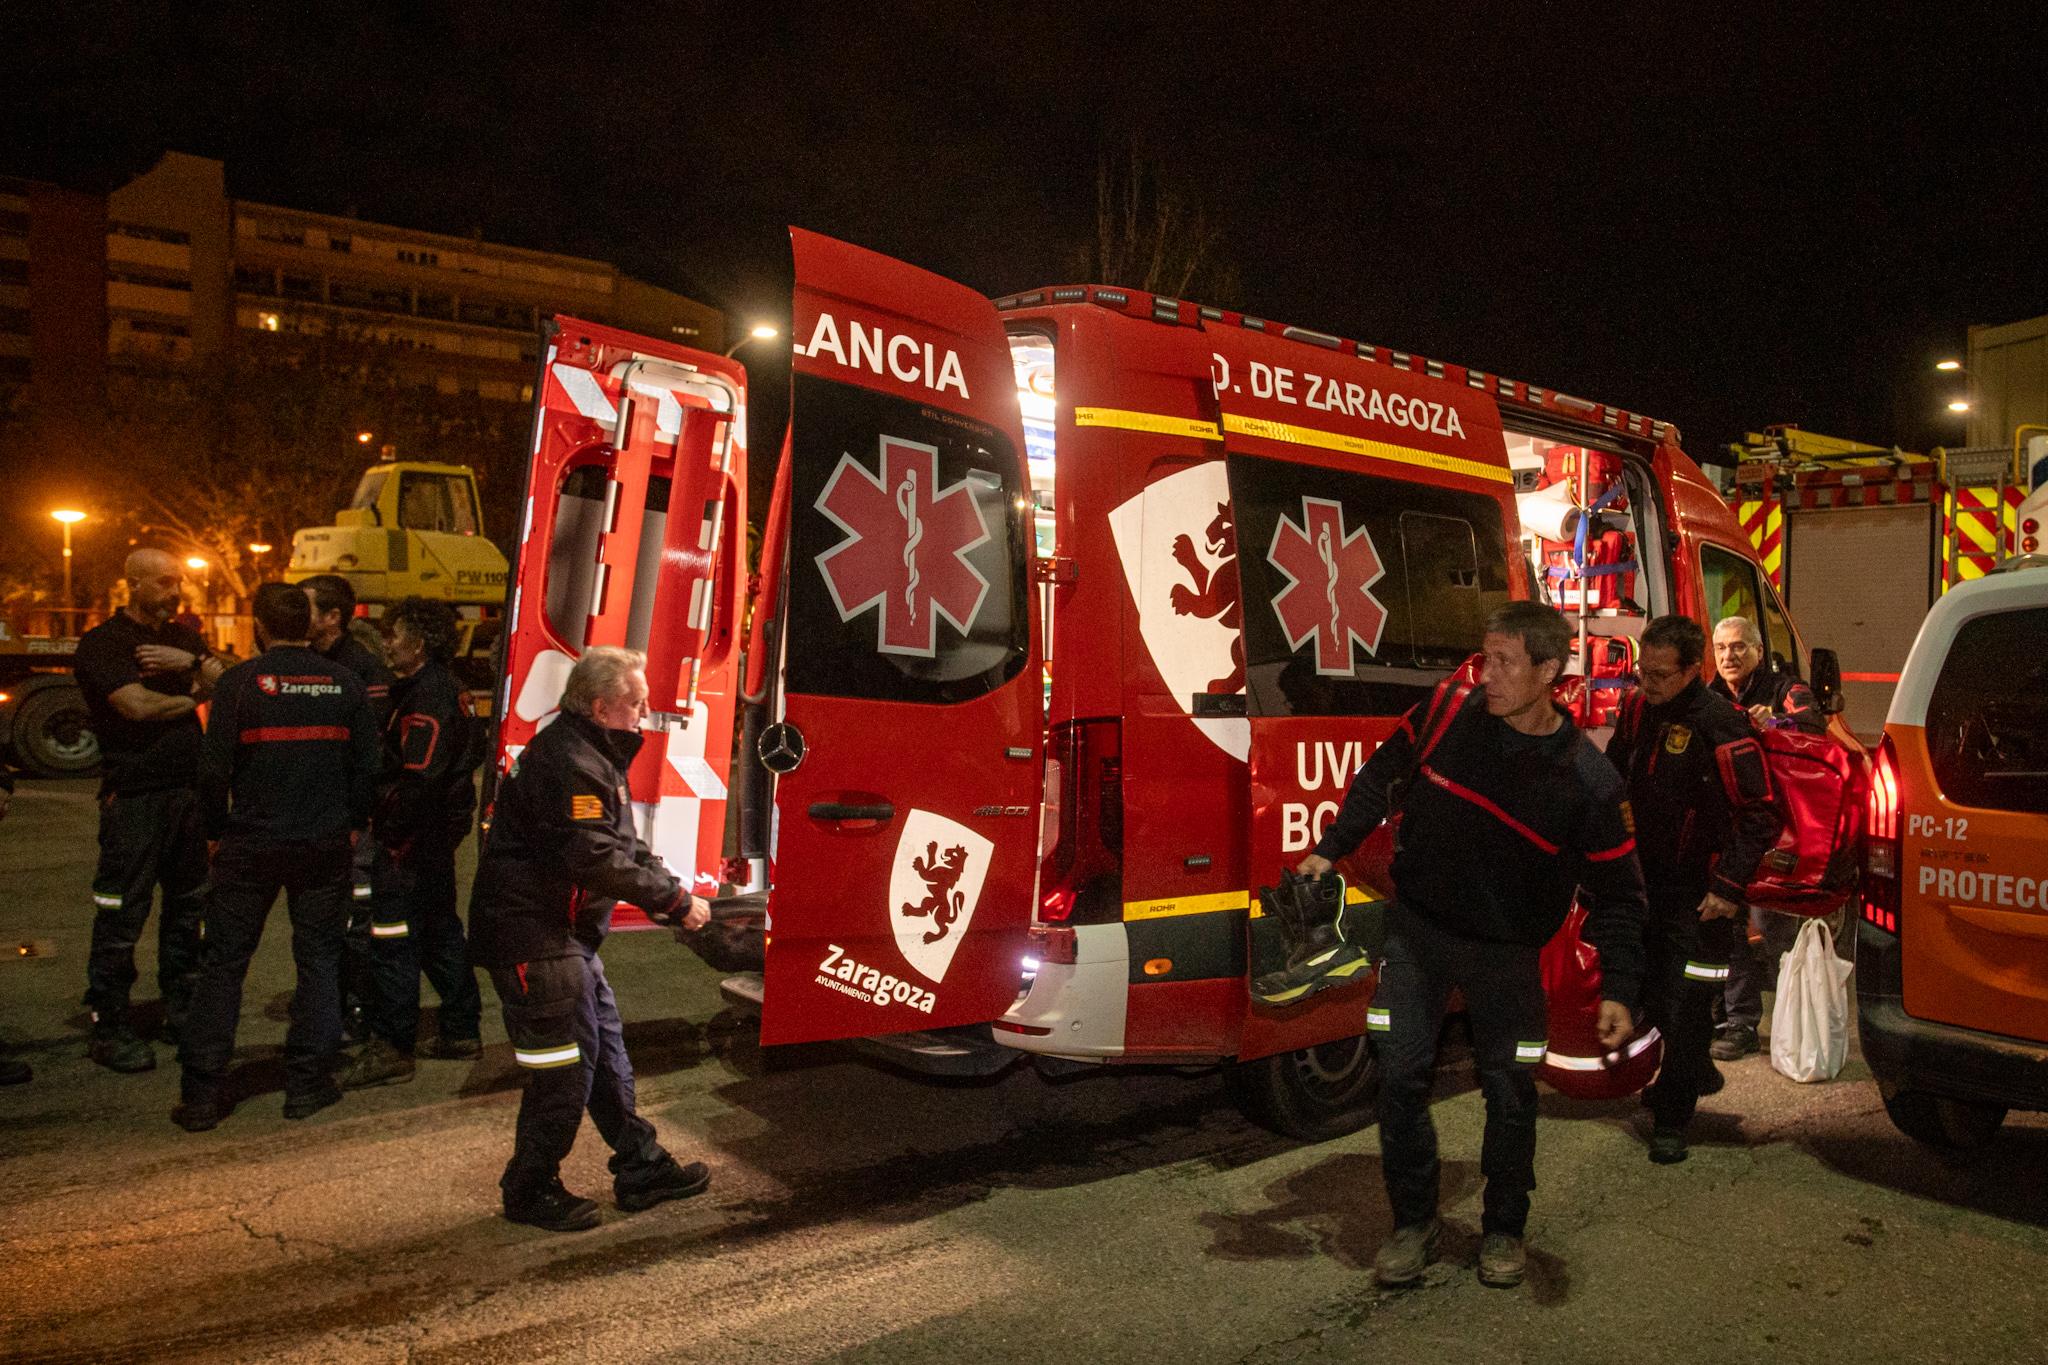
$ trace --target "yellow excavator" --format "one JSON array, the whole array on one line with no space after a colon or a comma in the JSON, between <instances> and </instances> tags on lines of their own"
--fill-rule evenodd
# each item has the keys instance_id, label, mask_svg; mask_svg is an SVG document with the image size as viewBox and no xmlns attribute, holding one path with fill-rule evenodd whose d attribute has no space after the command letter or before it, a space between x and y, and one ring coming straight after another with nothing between
<instances>
[{"instance_id":1,"label":"yellow excavator","mask_svg":"<svg viewBox=\"0 0 2048 1365\"><path fill-rule=\"evenodd\" d=\"M509 572L505 557L483 533L475 476L468 466L396 459L387 445L383 459L364 473L348 506L336 514L333 525L296 530L284 580L295 583L320 574L338 574L352 583L361 613L373 619L387 606L411 595L441 600L454 605L464 625L457 657L458 673L488 672L490 655L500 632Z\"/></svg>"}]
</instances>

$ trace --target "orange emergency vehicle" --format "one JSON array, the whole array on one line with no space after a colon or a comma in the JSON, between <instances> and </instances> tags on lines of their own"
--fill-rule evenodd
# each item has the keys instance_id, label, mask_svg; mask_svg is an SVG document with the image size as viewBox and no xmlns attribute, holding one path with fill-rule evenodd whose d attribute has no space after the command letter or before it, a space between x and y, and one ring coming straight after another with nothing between
<instances>
[{"instance_id":1,"label":"orange emergency vehicle","mask_svg":"<svg viewBox=\"0 0 2048 1365\"><path fill-rule=\"evenodd\" d=\"M2010 1109L2048 1109L2048 566L2021 559L1946 593L1930 610L1903 669L1873 766L1864 894L1856 950L1859 1025L1863 1051L1890 1115L1901 1131L1938 1148L1965 1149L1988 1141Z\"/></svg>"},{"instance_id":2,"label":"orange emergency vehicle","mask_svg":"<svg viewBox=\"0 0 2048 1365\"><path fill-rule=\"evenodd\" d=\"M1311 848L1362 762L1412 704L1476 649L1486 613L1513 596L1551 601L1575 621L1580 649L1565 697L1596 731L1611 715L1652 615L1783 617L1744 532L1665 423L1476 370L1124 288L1060 286L998 300L857 247L797 230L792 418L764 534L744 693L761 711L739 761L773 775L762 971L728 980L728 995L759 1003L764 1043L865 1037L933 1069L988 1070L1029 1052L1051 1064L1226 1064L1245 1107L1283 1132L1326 1137L1367 1120L1376 1071L1365 1025L1370 979L1280 1011L1255 1005L1245 983L1282 953L1252 894ZM649 745L633 780L655 847L714 867L736 680L729 669L744 572L733 556L743 476L734 431L745 380L728 362L563 321L546 359L530 521L516 566L501 765L535 723L580 642L647 643L664 744ZM656 364L677 419L622 415L629 366ZM1391 842L1382 830L1345 869L1357 901L1383 897ZM628 432L623 453L609 453L607 422ZM726 920L759 902L727 897Z\"/></svg>"}]
</instances>

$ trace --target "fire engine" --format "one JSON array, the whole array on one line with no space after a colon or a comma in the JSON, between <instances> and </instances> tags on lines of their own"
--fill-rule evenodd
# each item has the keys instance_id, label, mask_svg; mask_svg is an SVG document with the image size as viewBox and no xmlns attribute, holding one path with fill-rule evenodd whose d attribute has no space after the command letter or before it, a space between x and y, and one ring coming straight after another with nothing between
<instances>
[{"instance_id":1,"label":"fire engine","mask_svg":"<svg viewBox=\"0 0 2048 1365\"><path fill-rule=\"evenodd\" d=\"M1797 613L1813 640L1838 652L1844 671L1845 724L1858 736L1874 739L1881 730L1898 675L1930 605L1955 585L1981 578L2010 554L2038 552L2025 546L2020 505L2028 496L2032 468L2048 457L2048 437L2021 427L2012 446L1935 450L1926 455L1852 442L1780 424L1752 434L1732 450L1739 460L1734 479L1737 514L1774 588ZM1767 630L1767 650L1784 656L1789 636Z\"/></svg>"},{"instance_id":2,"label":"fire engine","mask_svg":"<svg viewBox=\"0 0 2048 1365\"><path fill-rule=\"evenodd\" d=\"M1279 1011L1255 1004L1245 983L1283 953L1252 892L1308 851L1360 765L1411 705L1475 649L1486 613L1513 596L1554 602L1579 634L1566 700L1596 732L1612 715L1646 621L1660 612L1777 611L1747 536L1664 422L1497 375L1195 303L1096 285L1048 288L997 299L855 246L796 230L792 410L753 581L743 560L746 374L719 356L558 318L544 347L525 521L513 565L497 769L543 725L578 650L600 642L647 649L654 718L629 784L648 841L679 872L765 863L765 887L719 901L715 925L758 924L757 967L725 981L727 995L758 1007L765 1044L854 1038L926 1070L988 1071L1032 1053L1046 1066L1223 1064L1245 1108L1281 1131L1323 1138L1366 1122L1377 1073L1365 1026L1369 979ZM1392 845L1383 830L1345 867L1356 901L1383 899Z\"/></svg>"}]
</instances>

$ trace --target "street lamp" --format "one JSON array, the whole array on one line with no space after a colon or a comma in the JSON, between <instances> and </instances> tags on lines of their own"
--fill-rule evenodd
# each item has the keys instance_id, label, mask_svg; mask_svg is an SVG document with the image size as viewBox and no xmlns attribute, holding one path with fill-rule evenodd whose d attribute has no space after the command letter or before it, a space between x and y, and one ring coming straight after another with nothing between
<instances>
[{"instance_id":1,"label":"street lamp","mask_svg":"<svg viewBox=\"0 0 2048 1365\"><path fill-rule=\"evenodd\" d=\"M63 581L63 599L67 628L75 608L72 571L73 555L71 543L72 526L86 518L86 513L73 509L58 509L51 512L51 516L62 525L63 542L62 555Z\"/></svg>"},{"instance_id":2,"label":"street lamp","mask_svg":"<svg viewBox=\"0 0 2048 1365\"><path fill-rule=\"evenodd\" d=\"M780 335L778 328L767 324L755 324L750 330L747 336L736 342L723 353L727 357L731 357L742 347L751 342L772 340Z\"/></svg>"},{"instance_id":3,"label":"street lamp","mask_svg":"<svg viewBox=\"0 0 2048 1365\"><path fill-rule=\"evenodd\" d=\"M187 558L185 562L187 567L195 571L205 570L208 566L208 561L202 557L195 555Z\"/></svg>"},{"instance_id":4,"label":"street lamp","mask_svg":"<svg viewBox=\"0 0 2048 1365\"><path fill-rule=\"evenodd\" d=\"M1962 415L1971 412L1974 406L1975 388L1975 376L1960 360L1945 357L1933 366L1936 371L1947 374L1959 374L1965 378L1966 390L1964 395L1950 400L1946 404L1947 410L1953 414Z\"/></svg>"}]
</instances>

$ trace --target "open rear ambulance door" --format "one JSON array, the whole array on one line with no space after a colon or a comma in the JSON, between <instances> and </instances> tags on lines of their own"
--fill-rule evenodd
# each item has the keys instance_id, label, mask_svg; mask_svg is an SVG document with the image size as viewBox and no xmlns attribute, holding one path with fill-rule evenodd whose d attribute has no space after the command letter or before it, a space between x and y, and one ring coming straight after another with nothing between
<instances>
[{"instance_id":1,"label":"open rear ambulance door","mask_svg":"<svg viewBox=\"0 0 2048 1365\"><path fill-rule=\"evenodd\" d=\"M1042 753L1040 655L1031 585L1031 500L1011 352L993 305L962 285L835 240L796 229L791 433L778 490L787 488L781 710L760 741L759 760L777 775L761 1038L771 1044L900 1033L996 1019L1017 995L1036 868Z\"/></svg>"},{"instance_id":2,"label":"open rear ambulance door","mask_svg":"<svg viewBox=\"0 0 2048 1365\"><path fill-rule=\"evenodd\" d=\"M745 585L745 373L738 364L720 356L560 316L549 322L535 396L535 423L520 538L513 555L495 753L486 773L487 793L539 731L553 721L564 680L587 646L614 645L645 651L650 691L646 740L628 778L637 827L652 849L699 894L711 894L721 863L736 691L737 638ZM645 919L623 911L614 927L643 927Z\"/></svg>"}]
</instances>

